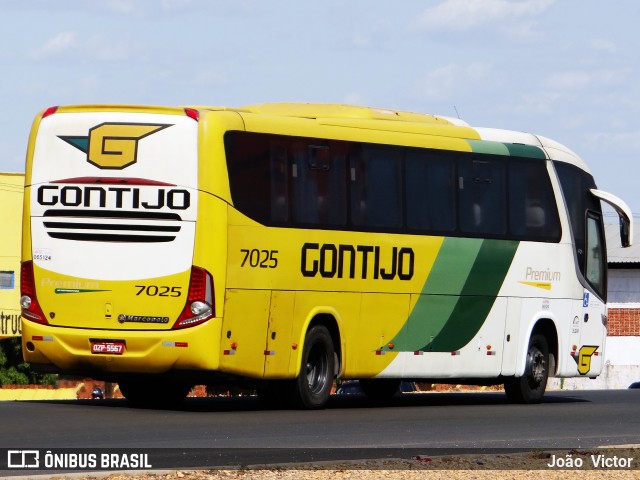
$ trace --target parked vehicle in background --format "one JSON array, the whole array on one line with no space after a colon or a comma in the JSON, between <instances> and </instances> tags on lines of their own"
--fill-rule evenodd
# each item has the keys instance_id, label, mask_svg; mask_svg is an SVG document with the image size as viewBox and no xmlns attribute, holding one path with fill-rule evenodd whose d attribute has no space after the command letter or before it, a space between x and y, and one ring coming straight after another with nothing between
<instances>
[{"instance_id":1,"label":"parked vehicle in background","mask_svg":"<svg viewBox=\"0 0 640 480\"><path fill-rule=\"evenodd\" d=\"M365 394L359 380L348 380L340 383L335 393L337 395ZM403 381L400 384L396 393L410 393L418 391L415 382Z\"/></svg>"},{"instance_id":2,"label":"parked vehicle in background","mask_svg":"<svg viewBox=\"0 0 640 480\"><path fill-rule=\"evenodd\" d=\"M102 389L103 388L97 387L99 386L94 386L92 390L92 399L104 399L104 393Z\"/></svg>"}]
</instances>

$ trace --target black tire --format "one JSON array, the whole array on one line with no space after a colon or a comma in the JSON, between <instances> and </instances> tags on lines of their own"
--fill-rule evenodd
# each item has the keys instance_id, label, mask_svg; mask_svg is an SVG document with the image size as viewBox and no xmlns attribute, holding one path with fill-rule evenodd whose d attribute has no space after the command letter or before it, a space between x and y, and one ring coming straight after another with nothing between
<instances>
[{"instance_id":1,"label":"black tire","mask_svg":"<svg viewBox=\"0 0 640 480\"><path fill-rule=\"evenodd\" d=\"M186 383L156 379L140 378L122 380L118 382L120 390L123 395L131 406L138 408L171 408L176 407L184 400L191 390L192 385Z\"/></svg>"},{"instance_id":2,"label":"black tire","mask_svg":"<svg viewBox=\"0 0 640 480\"><path fill-rule=\"evenodd\" d=\"M368 398L370 400L375 403L386 403L400 391L401 379L361 379L360 384L362 390Z\"/></svg>"},{"instance_id":3,"label":"black tire","mask_svg":"<svg viewBox=\"0 0 640 480\"><path fill-rule=\"evenodd\" d=\"M525 370L525 374L521 377L514 377L507 380L504 385L506 394L510 402L522 404L534 404L542 402L546 388L549 371L549 349L546 337L540 334L533 334L529 342Z\"/></svg>"},{"instance_id":4,"label":"black tire","mask_svg":"<svg viewBox=\"0 0 640 480\"><path fill-rule=\"evenodd\" d=\"M307 332L303 348L300 373L295 381L292 398L294 406L306 409L320 409L325 407L330 395L335 374L335 350L332 338L327 328L321 325L316 325Z\"/></svg>"}]
</instances>

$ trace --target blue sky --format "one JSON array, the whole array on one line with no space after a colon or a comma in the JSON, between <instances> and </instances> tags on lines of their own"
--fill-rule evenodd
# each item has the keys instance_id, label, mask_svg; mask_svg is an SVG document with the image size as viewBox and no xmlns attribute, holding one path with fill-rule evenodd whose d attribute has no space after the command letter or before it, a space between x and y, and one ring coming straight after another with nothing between
<instances>
[{"instance_id":1,"label":"blue sky","mask_svg":"<svg viewBox=\"0 0 640 480\"><path fill-rule=\"evenodd\" d=\"M0 72L0 96L4 114L0 116L0 171L22 171L31 121L39 110L52 105L96 103L239 106L264 102L287 101L351 103L460 117L472 125L520 130L547 136L567 145L588 163L599 187L623 198L640 218L640 56L637 48L640 20L640 2L633 0L402 0L396 2L375 0L0 0Z\"/></svg>"}]
</instances>

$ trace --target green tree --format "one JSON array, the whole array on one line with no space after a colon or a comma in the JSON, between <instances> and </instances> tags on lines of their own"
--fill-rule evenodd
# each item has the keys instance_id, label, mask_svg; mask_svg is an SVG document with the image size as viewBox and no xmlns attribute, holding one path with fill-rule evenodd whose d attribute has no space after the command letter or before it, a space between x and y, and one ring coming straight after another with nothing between
<instances>
[{"instance_id":1,"label":"green tree","mask_svg":"<svg viewBox=\"0 0 640 480\"><path fill-rule=\"evenodd\" d=\"M31 369L30 365L22 360L21 341L20 337L13 337L0 341L0 386L11 384L19 384L23 385L30 384L35 384L54 385L57 379L57 375L51 374L40 374Z\"/></svg>"}]
</instances>

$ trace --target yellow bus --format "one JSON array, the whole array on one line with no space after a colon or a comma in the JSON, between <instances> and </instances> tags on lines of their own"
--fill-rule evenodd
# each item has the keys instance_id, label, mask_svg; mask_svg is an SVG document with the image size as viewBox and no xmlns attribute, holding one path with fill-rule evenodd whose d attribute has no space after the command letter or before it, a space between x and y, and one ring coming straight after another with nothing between
<instances>
[{"instance_id":1,"label":"yellow bus","mask_svg":"<svg viewBox=\"0 0 640 480\"><path fill-rule=\"evenodd\" d=\"M329 104L267 104L238 108L206 107L74 106L49 108L36 116L29 142L26 167L21 280L24 358L38 369L115 381L131 404L179 402L194 384L226 383L251 386L265 403L320 408L326 406L334 379L359 379L365 394L379 400L395 394L402 379L504 386L513 402L534 403L542 401L548 377L597 376L602 369L606 330L606 259L600 199L612 204L621 217L621 243L629 245L632 217L623 200L597 189L588 168L571 150L547 138L518 132L471 127L458 119L381 109Z\"/></svg>"}]
</instances>

